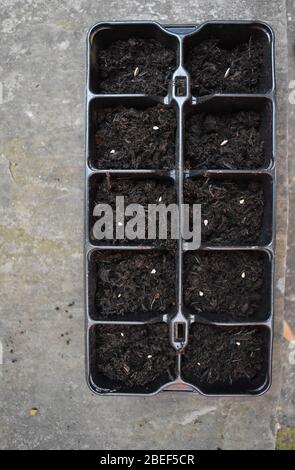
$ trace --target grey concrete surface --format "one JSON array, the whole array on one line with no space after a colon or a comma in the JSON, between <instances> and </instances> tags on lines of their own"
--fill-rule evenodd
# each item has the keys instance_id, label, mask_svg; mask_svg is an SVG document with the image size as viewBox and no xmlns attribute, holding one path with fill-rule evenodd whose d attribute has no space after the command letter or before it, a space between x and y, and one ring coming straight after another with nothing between
<instances>
[{"instance_id":1,"label":"grey concrete surface","mask_svg":"<svg viewBox=\"0 0 295 470\"><path fill-rule=\"evenodd\" d=\"M0 367L0 449L178 449L274 449L278 404L281 386L281 358L280 349L284 294L287 205L286 101L287 56L286 37L286 9L284 1L268 0L195 0L162 2L130 0L126 2L67 0L63 2L39 0L25 1L1 0L1 36L0 69L3 97L1 106L0 155L1 180L0 193L0 215L1 258L0 262L1 302L0 337L3 347L3 363ZM275 339L273 386L266 395L253 399L208 399L198 396L161 395L155 398L98 398L90 393L84 381L84 350L82 240L83 224L85 37L87 30L97 19L153 19L166 23L196 22L208 19L252 19L265 20L273 26L277 39L278 128L278 208ZM28 414L32 406L40 411L34 418Z\"/></svg>"},{"instance_id":2,"label":"grey concrete surface","mask_svg":"<svg viewBox=\"0 0 295 470\"><path fill-rule=\"evenodd\" d=\"M288 35L288 79L290 98L288 105L288 148L289 196L288 238L287 259L286 285L285 294L285 318L295 338L295 317L294 313L295 309L295 215L294 211L295 203L295 161L294 157L295 135L295 40L295 5L294 1L288 0L287 5ZM289 339L285 338L283 342L283 376L281 400L279 406L279 426L283 428L290 428L295 426L295 366L294 362L295 354L295 344L290 336Z\"/></svg>"}]
</instances>

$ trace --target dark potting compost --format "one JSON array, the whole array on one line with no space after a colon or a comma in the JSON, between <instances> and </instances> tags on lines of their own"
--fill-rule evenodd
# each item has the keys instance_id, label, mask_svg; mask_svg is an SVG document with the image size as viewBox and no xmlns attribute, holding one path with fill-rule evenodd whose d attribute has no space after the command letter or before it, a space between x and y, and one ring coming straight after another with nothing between
<instances>
[{"instance_id":1,"label":"dark potting compost","mask_svg":"<svg viewBox=\"0 0 295 470\"><path fill-rule=\"evenodd\" d=\"M193 324L190 330L190 340L182 358L182 376L186 381L201 385L206 384L224 384L229 385L234 384L239 381L245 381L250 387L252 383L260 380L261 384L265 380L267 355L265 344L265 339L261 330L257 328L247 327L230 327L226 328L218 326L212 326Z\"/></svg>"},{"instance_id":2,"label":"dark potting compost","mask_svg":"<svg viewBox=\"0 0 295 470\"><path fill-rule=\"evenodd\" d=\"M91 391L99 395L151 396L160 392L192 392L210 396L258 396L267 391L271 382L274 300L275 221L275 102L274 35L268 24L257 21L212 21L189 25L161 25L154 21L98 22L89 32L87 40L87 78L85 236L85 279L87 379ZM159 228L164 218L156 216L156 239L150 239L151 205L177 205L176 224L167 216L167 234L159 240ZM196 228L193 224L193 204L201 204L201 245L197 248L188 240L182 203L190 205L189 224L196 241ZM118 197L125 197L120 213Z\"/></svg>"},{"instance_id":3,"label":"dark potting compost","mask_svg":"<svg viewBox=\"0 0 295 470\"><path fill-rule=\"evenodd\" d=\"M169 341L169 327L165 324L155 324L151 325L101 325L96 331L97 368L99 372L111 380L113 388L118 390L133 387L140 387L142 390L152 383L157 381L163 384L174 379L176 375L176 354Z\"/></svg>"},{"instance_id":4,"label":"dark potting compost","mask_svg":"<svg viewBox=\"0 0 295 470\"><path fill-rule=\"evenodd\" d=\"M158 105L144 109L126 108L122 107L103 109L96 113L95 124L98 127L95 135L95 143L96 149L95 153L94 166L101 168L126 169L169 169L174 167L175 157L176 123L176 117L174 109Z\"/></svg>"},{"instance_id":5,"label":"dark potting compost","mask_svg":"<svg viewBox=\"0 0 295 470\"><path fill-rule=\"evenodd\" d=\"M184 300L186 305L193 313L221 321L255 320L266 319L269 315L269 307L265 301L268 264L266 260L267 255L263 252L234 251L218 252L198 251L200 252L190 252L185 255L184 286Z\"/></svg>"},{"instance_id":6,"label":"dark potting compost","mask_svg":"<svg viewBox=\"0 0 295 470\"><path fill-rule=\"evenodd\" d=\"M221 180L205 177L192 180L186 180L184 187L184 201L188 204L201 204L202 214L202 241L217 245L237 245L254 244L258 242L262 229L262 220L264 208L264 197L262 184L256 181L246 181Z\"/></svg>"},{"instance_id":7,"label":"dark potting compost","mask_svg":"<svg viewBox=\"0 0 295 470\"><path fill-rule=\"evenodd\" d=\"M225 112L213 114L206 114L204 113L192 115L188 120L186 128L186 167L193 169L226 169L231 170L238 169L257 169L262 167L265 159L264 154L264 147L260 132L260 128L261 122L259 113L252 111L241 111L239 112Z\"/></svg>"},{"instance_id":8,"label":"dark potting compost","mask_svg":"<svg viewBox=\"0 0 295 470\"><path fill-rule=\"evenodd\" d=\"M263 60L263 47L260 41L250 36L247 41L230 48L223 45L222 41L214 38L208 39L194 46L188 51L187 64L186 64L192 80L192 94L199 96L215 93L241 93L258 92L261 77Z\"/></svg>"},{"instance_id":9,"label":"dark potting compost","mask_svg":"<svg viewBox=\"0 0 295 470\"><path fill-rule=\"evenodd\" d=\"M107 93L135 93L164 96L167 92L169 81L176 66L176 61L175 52L154 39L129 38L127 41L119 40L112 43L107 48L99 50L98 62L97 66L98 70L98 84L100 92Z\"/></svg>"},{"instance_id":10,"label":"dark potting compost","mask_svg":"<svg viewBox=\"0 0 295 470\"><path fill-rule=\"evenodd\" d=\"M146 253L129 252L117 253L101 252L96 254L96 263L97 275L95 300L96 312L96 318L102 317L109 318L118 318L124 320L125 315L130 319L132 315L134 320L144 320L149 313L168 313L172 314L175 310L176 299L175 278L175 262L174 257L169 253L158 252Z\"/></svg>"},{"instance_id":11,"label":"dark potting compost","mask_svg":"<svg viewBox=\"0 0 295 470\"><path fill-rule=\"evenodd\" d=\"M128 177L113 177L110 173L97 183L94 180L93 189L95 195L93 201L93 206L91 209L91 215L93 212L94 205L98 203L103 204L107 204L111 206L114 213L113 228L114 238L113 243L141 244L166 246L175 249L176 244L176 240L171 239L171 225L168 220L167 229L168 239L148 239L148 204L163 204L168 205L176 203L176 194L174 185L171 182L164 179L139 179ZM134 240L126 239L116 239L116 196L124 196L124 201L125 207L131 204L140 204L145 209L145 238L134 238ZM94 227L95 217L90 216L90 227ZM133 217L133 215L125 217L127 224ZM157 236L158 238L158 228L159 224L157 219ZM134 229L137 236L137 224ZM132 214L136 214L135 210Z\"/></svg>"}]
</instances>

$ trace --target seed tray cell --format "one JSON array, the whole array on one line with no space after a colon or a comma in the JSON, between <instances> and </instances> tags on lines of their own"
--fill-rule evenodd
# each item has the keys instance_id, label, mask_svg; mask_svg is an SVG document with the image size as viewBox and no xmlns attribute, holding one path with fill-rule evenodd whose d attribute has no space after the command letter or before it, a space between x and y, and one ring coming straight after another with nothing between
<instances>
[{"instance_id":1,"label":"seed tray cell","mask_svg":"<svg viewBox=\"0 0 295 470\"><path fill-rule=\"evenodd\" d=\"M187 252L184 257L184 303L187 309L194 315L196 320L206 320L220 322L250 322L265 321L269 318L271 307L270 302L269 287L271 280L271 269L272 261L269 253L264 250L258 250L252 251L248 250L214 251L199 250L198 252L192 251Z\"/></svg>"},{"instance_id":2,"label":"seed tray cell","mask_svg":"<svg viewBox=\"0 0 295 470\"><path fill-rule=\"evenodd\" d=\"M165 170L174 169L177 140L176 130L177 126L177 111L175 106L166 106L157 101L146 98L136 98L120 100L99 98L91 101L89 115L90 128L89 139L89 164L95 169L124 169L128 170L137 169Z\"/></svg>"},{"instance_id":3,"label":"seed tray cell","mask_svg":"<svg viewBox=\"0 0 295 470\"><path fill-rule=\"evenodd\" d=\"M275 91L274 34L267 24L257 21L211 21L194 25L161 25L152 21L98 23L89 30L87 41L86 178L85 205L85 299L86 309L87 381L92 391L100 395L148 396L167 391L198 393L211 396L257 396L267 391L271 383L273 322L273 294L275 246ZM95 237L94 224L100 219L93 210L98 203L108 204L115 209L115 196L125 196L125 204L140 203L146 210L148 204L201 204L201 247L193 251L188 240L149 240L146 235L139 239L117 238L115 218L113 222L113 236L108 240ZM179 210L179 227L183 215Z\"/></svg>"},{"instance_id":4,"label":"seed tray cell","mask_svg":"<svg viewBox=\"0 0 295 470\"><path fill-rule=\"evenodd\" d=\"M184 181L184 202L188 204L202 204L202 242L204 246L252 246L267 245L272 242L273 212L273 178L267 174L233 173L210 173L199 176L192 176Z\"/></svg>"},{"instance_id":5,"label":"seed tray cell","mask_svg":"<svg viewBox=\"0 0 295 470\"><path fill-rule=\"evenodd\" d=\"M93 281L90 290L91 308L90 313L92 318L96 320L123 321L142 321L161 320L167 316L173 317L176 312L176 264L175 255L169 251L158 250L154 251L149 250L145 252L139 251L101 250L92 253L90 261L90 276Z\"/></svg>"},{"instance_id":6,"label":"seed tray cell","mask_svg":"<svg viewBox=\"0 0 295 470\"><path fill-rule=\"evenodd\" d=\"M94 94L142 94L160 96L165 96L170 81L179 59L179 42L177 36L168 34L155 24L147 23L143 26L139 24L117 24L113 23L103 25L91 33L90 88Z\"/></svg>"},{"instance_id":7,"label":"seed tray cell","mask_svg":"<svg viewBox=\"0 0 295 470\"><path fill-rule=\"evenodd\" d=\"M103 393L113 393L152 394L169 383L174 382L177 376L178 364L176 353L169 341L169 326L165 323L155 323L151 325L111 325L101 324L90 329L90 365L91 381L96 389Z\"/></svg>"},{"instance_id":8,"label":"seed tray cell","mask_svg":"<svg viewBox=\"0 0 295 470\"><path fill-rule=\"evenodd\" d=\"M90 180L89 219L89 235L93 244L118 245L128 243L132 245L149 245L164 246L176 249L176 240L170 239L162 239L148 240L148 204L164 204L168 205L177 203L177 196L173 177L165 176L155 174L151 175L108 173L103 174L94 174ZM135 203L142 205L145 210L145 230L142 235L146 238L137 238L131 240L116 238L118 224L123 222L116 223L117 219L116 204L117 198L124 195L124 200L125 206ZM111 240L98 240L93 229L95 223L98 218L94 214L94 208L97 203L103 204L107 204L112 207L114 215L113 220L113 230L114 238ZM130 216L126 216L126 222L132 218L131 214ZM168 225L168 233L170 233Z\"/></svg>"},{"instance_id":9,"label":"seed tray cell","mask_svg":"<svg viewBox=\"0 0 295 470\"><path fill-rule=\"evenodd\" d=\"M273 34L269 27L258 22L251 25L244 23L212 23L206 24L199 30L199 34L188 35L184 41L185 66L190 75L192 84L192 94L196 96L202 96L217 93L266 93L273 89L274 83L273 57L272 50Z\"/></svg>"},{"instance_id":10,"label":"seed tray cell","mask_svg":"<svg viewBox=\"0 0 295 470\"><path fill-rule=\"evenodd\" d=\"M216 97L197 106L187 105L185 115L185 169L194 170L248 170L267 169L272 166L274 154L273 129L273 116L272 101L266 98L240 97L239 100L235 97L227 98L216 96Z\"/></svg>"},{"instance_id":11,"label":"seed tray cell","mask_svg":"<svg viewBox=\"0 0 295 470\"><path fill-rule=\"evenodd\" d=\"M198 389L207 394L256 394L265 390L269 380L268 364L270 353L269 347L270 341L270 334L268 329L263 327L245 327L240 326L230 327L192 324L190 331L189 343L182 356L181 366L182 378L185 382L194 384Z\"/></svg>"}]
</instances>

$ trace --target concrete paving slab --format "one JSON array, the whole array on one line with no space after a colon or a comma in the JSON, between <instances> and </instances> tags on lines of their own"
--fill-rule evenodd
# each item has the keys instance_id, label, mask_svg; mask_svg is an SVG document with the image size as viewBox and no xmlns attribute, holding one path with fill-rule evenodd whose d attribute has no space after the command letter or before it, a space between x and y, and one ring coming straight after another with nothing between
<instances>
[{"instance_id":1,"label":"concrete paving slab","mask_svg":"<svg viewBox=\"0 0 295 470\"><path fill-rule=\"evenodd\" d=\"M292 333L282 341L283 357L283 373L281 399L278 407L279 411L278 416L278 425L280 429L278 437L278 446L282 448L294 448L295 402L295 319L294 315L295 303L295 218L294 214L295 200L295 162L294 155L295 135L294 131L295 125L295 100L294 95L295 91L295 5L293 1L287 0L287 7L288 33L288 91L289 96L288 107L288 166L289 178L288 197L289 211L288 221L287 266L285 290L285 319ZM292 335L294 339L292 342Z\"/></svg>"},{"instance_id":2,"label":"concrete paving slab","mask_svg":"<svg viewBox=\"0 0 295 470\"><path fill-rule=\"evenodd\" d=\"M0 337L4 350L0 387L1 412L0 445L1 449L157 449L274 448L281 377L280 346L284 295L287 202L286 115L286 84L287 72L286 9L284 1L220 0L178 2L171 0L164 2L133 0L121 3L113 1L54 1L33 0L21 3L13 0L3 0L1 6L1 36L0 69L4 100L1 105L0 156L1 185L0 190L1 241L0 268L1 290L1 314ZM199 396L162 395L152 399L126 398L97 398L88 390L84 378L84 333L82 249L83 219L85 46L86 31L97 19L154 19L164 23L183 23L214 19L252 19L265 20L273 26L277 39L278 125L278 220L276 314L276 332L273 387L265 396L253 399L209 399ZM73 300L76 306L71 309L73 318L69 318L67 306ZM28 413L33 406L39 409L37 416L31 417ZM70 345L60 335L70 331Z\"/></svg>"}]
</instances>

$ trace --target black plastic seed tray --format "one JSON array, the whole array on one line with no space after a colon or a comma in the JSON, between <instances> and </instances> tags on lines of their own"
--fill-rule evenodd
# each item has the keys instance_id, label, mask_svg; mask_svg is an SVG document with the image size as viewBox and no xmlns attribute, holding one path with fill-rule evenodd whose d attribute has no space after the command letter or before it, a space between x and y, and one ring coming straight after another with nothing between
<instances>
[{"instance_id":1,"label":"black plastic seed tray","mask_svg":"<svg viewBox=\"0 0 295 470\"><path fill-rule=\"evenodd\" d=\"M195 25L163 25L150 21L132 22L102 22L92 27L87 38L86 188L85 207L85 246L87 381L92 391L101 395L154 395L161 391L181 391L198 392L204 395L259 395L268 390L271 380L275 222L275 103L274 34L267 24L256 21L211 21ZM152 243L147 240L97 241L92 234L94 205L99 202L113 202L113 197L120 194L130 198L135 194L138 202L145 204L157 202L202 203L202 241L200 249L191 251L186 240Z\"/></svg>"}]
</instances>

